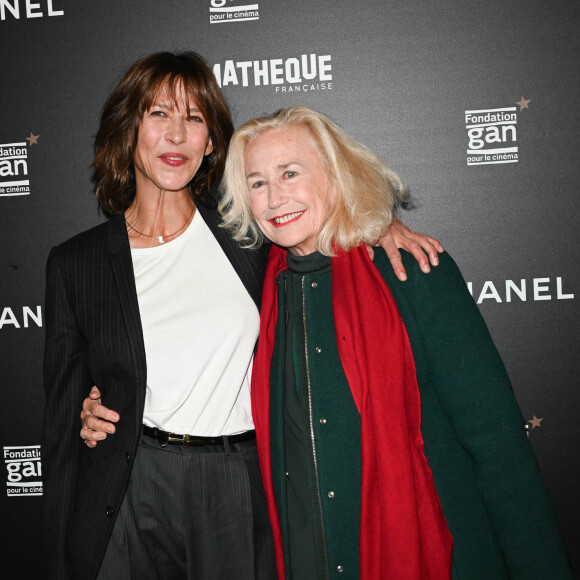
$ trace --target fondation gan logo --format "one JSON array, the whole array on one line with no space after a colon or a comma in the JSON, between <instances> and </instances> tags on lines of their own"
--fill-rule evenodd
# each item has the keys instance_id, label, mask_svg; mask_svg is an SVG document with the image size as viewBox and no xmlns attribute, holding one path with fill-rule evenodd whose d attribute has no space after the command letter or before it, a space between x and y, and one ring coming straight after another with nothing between
<instances>
[{"instance_id":1,"label":"fondation gan logo","mask_svg":"<svg viewBox=\"0 0 580 580\"><path fill-rule=\"evenodd\" d=\"M213 24L225 23L242 22L254 20L259 20L259 3L248 4L242 0L211 0L210 4L209 13L210 23Z\"/></svg>"},{"instance_id":2,"label":"fondation gan logo","mask_svg":"<svg viewBox=\"0 0 580 580\"><path fill-rule=\"evenodd\" d=\"M5 462L7 473L7 497L24 496L41 496L43 492L42 478L41 450L39 444L34 446L5 446L3 449Z\"/></svg>"},{"instance_id":3,"label":"fondation gan logo","mask_svg":"<svg viewBox=\"0 0 580 580\"><path fill-rule=\"evenodd\" d=\"M222 63L216 63L213 67L214 74L220 87L237 86L248 87L273 86L276 93L293 93L332 89L332 55L303 54L298 56L284 59L280 58L248 61L239 61L227 60Z\"/></svg>"},{"instance_id":4,"label":"fondation gan logo","mask_svg":"<svg viewBox=\"0 0 580 580\"><path fill-rule=\"evenodd\" d=\"M516 103L519 107L519 112L515 106L500 108L473 110L465 110L465 122L468 139L467 154L467 166L477 165L517 163L519 159L519 152L517 142L517 116L523 109L527 109L531 99L526 99L522 96L521 100Z\"/></svg>"},{"instance_id":5,"label":"fondation gan logo","mask_svg":"<svg viewBox=\"0 0 580 580\"><path fill-rule=\"evenodd\" d=\"M0 197L5 196L21 196L30 194L30 182L28 178L28 151L29 147L38 143L39 135L35 135L31 132L29 137L23 142L0 144Z\"/></svg>"}]
</instances>

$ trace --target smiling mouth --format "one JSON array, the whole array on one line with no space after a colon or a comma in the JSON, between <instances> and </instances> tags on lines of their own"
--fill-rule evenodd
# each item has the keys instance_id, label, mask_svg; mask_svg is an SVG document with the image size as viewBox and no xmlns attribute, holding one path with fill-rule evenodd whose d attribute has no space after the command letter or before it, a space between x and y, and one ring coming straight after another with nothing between
<instances>
[{"instance_id":1,"label":"smiling mouth","mask_svg":"<svg viewBox=\"0 0 580 580\"><path fill-rule=\"evenodd\" d=\"M297 219L306 211L304 210L302 211L295 212L276 217L270 220L274 225L279 226L284 225Z\"/></svg>"},{"instance_id":2,"label":"smiling mouth","mask_svg":"<svg viewBox=\"0 0 580 580\"><path fill-rule=\"evenodd\" d=\"M164 154L160 156L161 160L171 163L180 163L184 162L188 159L186 156L177 154Z\"/></svg>"}]
</instances>

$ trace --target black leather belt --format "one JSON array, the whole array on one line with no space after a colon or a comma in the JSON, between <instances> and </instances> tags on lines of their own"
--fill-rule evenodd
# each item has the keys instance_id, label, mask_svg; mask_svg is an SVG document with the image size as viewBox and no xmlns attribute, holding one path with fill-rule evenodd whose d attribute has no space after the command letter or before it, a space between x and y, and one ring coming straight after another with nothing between
<instances>
[{"instance_id":1,"label":"black leather belt","mask_svg":"<svg viewBox=\"0 0 580 580\"><path fill-rule=\"evenodd\" d=\"M183 435L174 433L170 433L154 427L143 425L143 434L147 436L155 439L163 446L170 444L174 445L191 446L207 446L205 445L222 446L231 445L245 441L255 440L256 436L254 430L244 432L239 434L213 437L205 437L186 434Z\"/></svg>"}]
</instances>

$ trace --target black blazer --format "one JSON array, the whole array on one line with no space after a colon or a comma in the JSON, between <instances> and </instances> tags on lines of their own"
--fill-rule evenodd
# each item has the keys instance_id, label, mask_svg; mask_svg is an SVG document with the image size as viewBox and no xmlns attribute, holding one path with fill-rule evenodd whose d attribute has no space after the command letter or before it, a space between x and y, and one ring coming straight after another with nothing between
<instances>
[{"instance_id":1,"label":"black blazer","mask_svg":"<svg viewBox=\"0 0 580 580\"><path fill-rule=\"evenodd\" d=\"M43 539L46 578L62 580L93 580L97 575L118 511L127 488L135 454L140 437L146 390L146 359L129 243L123 216L118 214L107 222L78 235L52 249L48 258L45 312L46 336L44 362L44 378L46 398L45 416L42 437L42 455L44 472ZM196 203L199 211L259 308L267 248L243 251L219 225L220 217L214 203ZM99 386L106 405L119 412L121 417L114 436L108 438L93 449L85 446L79 436L81 426L79 418L82 402L94 384Z\"/></svg>"}]
</instances>

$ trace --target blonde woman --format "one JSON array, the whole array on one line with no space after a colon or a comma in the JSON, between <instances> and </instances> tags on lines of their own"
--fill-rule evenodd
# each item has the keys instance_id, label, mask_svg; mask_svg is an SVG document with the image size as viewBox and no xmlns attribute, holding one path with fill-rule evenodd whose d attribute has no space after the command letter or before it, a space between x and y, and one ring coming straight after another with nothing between
<instances>
[{"instance_id":1,"label":"blonde woman","mask_svg":"<svg viewBox=\"0 0 580 580\"><path fill-rule=\"evenodd\" d=\"M363 244L375 244L385 220L390 220L402 182L376 155L354 140L322 114L296 106L247 123L237 130L230 144L220 209L237 242L256 248L265 237L272 241L264 285L259 343L253 369L252 404L260 461L274 533L279 578L453 579L571 578L563 546L505 369L476 306L452 258L443 253L438 269L424 277L407 254L402 257L409 279L403 284L393 273L383 249L376 249L372 262ZM532 505L535 524L526 526Z\"/></svg>"}]
</instances>

